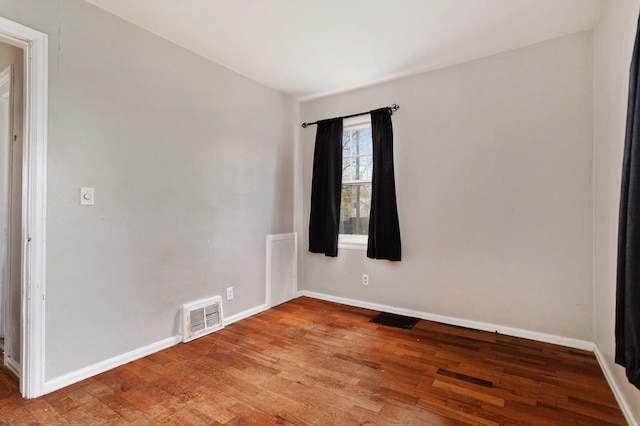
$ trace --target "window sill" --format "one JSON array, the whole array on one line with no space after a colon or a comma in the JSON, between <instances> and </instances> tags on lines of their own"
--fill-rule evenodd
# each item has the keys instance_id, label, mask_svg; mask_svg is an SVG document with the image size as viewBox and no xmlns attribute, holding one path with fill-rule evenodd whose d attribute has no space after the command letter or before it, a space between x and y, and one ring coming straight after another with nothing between
<instances>
[{"instance_id":1,"label":"window sill","mask_svg":"<svg viewBox=\"0 0 640 426\"><path fill-rule=\"evenodd\" d=\"M367 245L368 235L350 235L340 234L338 240L338 248L341 249L363 251L367 251Z\"/></svg>"}]
</instances>

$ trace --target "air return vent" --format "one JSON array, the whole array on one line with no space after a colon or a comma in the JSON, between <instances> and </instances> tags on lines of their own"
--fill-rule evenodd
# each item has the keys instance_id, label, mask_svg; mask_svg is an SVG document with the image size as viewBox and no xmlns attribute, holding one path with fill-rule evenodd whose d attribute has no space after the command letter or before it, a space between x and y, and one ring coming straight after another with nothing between
<instances>
[{"instance_id":1,"label":"air return vent","mask_svg":"<svg viewBox=\"0 0 640 426\"><path fill-rule=\"evenodd\" d=\"M200 300L192 303L187 304L182 307L182 341L187 342L223 328L222 299L218 296L212 298Z\"/></svg>"}]
</instances>

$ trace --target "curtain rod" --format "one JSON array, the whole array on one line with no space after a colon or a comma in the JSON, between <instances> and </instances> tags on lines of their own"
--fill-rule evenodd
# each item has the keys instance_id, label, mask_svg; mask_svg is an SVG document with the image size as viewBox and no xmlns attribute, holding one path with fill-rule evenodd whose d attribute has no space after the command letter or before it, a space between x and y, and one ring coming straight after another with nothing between
<instances>
[{"instance_id":1,"label":"curtain rod","mask_svg":"<svg viewBox=\"0 0 640 426\"><path fill-rule=\"evenodd\" d=\"M364 115L368 114L372 111L366 111L368 112L363 112L349 115L340 117L336 117L343 119ZM400 108L398 104L393 103L392 106L388 107L390 109L390 113L391 115ZM321 120L309 123L306 122L302 123L302 127L305 128L311 125L313 125L317 124Z\"/></svg>"}]
</instances>

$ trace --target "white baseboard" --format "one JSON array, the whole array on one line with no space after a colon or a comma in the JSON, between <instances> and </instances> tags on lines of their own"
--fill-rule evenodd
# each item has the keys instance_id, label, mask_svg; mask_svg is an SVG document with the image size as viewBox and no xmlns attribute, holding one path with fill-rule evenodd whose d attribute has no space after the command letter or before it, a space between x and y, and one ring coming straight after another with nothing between
<instances>
[{"instance_id":1,"label":"white baseboard","mask_svg":"<svg viewBox=\"0 0 640 426\"><path fill-rule=\"evenodd\" d=\"M117 367L175 345L181 342L182 340L180 335L176 335L157 342L97 363L46 381L44 385L44 394L52 392L80 381ZM228 325L267 310L269 308L266 303L231 316L224 318L224 325ZM19 365L17 369L19 375Z\"/></svg>"},{"instance_id":2,"label":"white baseboard","mask_svg":"<svg viewBox=\"0 0 640 426\"><path fill-rule=\"evenodd\" d=\"M21 367L19 363L17 362L12 358L9 358L5 359L5 365L16 377L20 378L21 374Z\"/></svg>"},{"instance_id":3,"label":"white baseboard","mask_svg":"<svg viewBox=\"0 0 640 426\"><path fill-rule=\"evenodd\" d=\"M173 336L134 350L97 363L46 381L44 385L44 394L52 392L104 372L168 348L176 345L182 341L182 337L178 334ZM269 309L268 305L264 304L228 317L224 319L224 324L229 325L241 320Z\"/></svg>"},{"instance_id":4,"label":"white baseboard","mask_svg":"<svg viewBox=\"0 0 640 426\"><path fill-rule=\"evenodd\" d=\"M137 349L97 363L46 381L44 385L44 394L52 392L80 381L125 364L175 345L181 341L181 335L176 335Z\"/></svg>"},{"instance_id":5,"label":"white baseboard","mask_svg":"<svg viewBox=\"0 0 640 426\"><path fill-rule=\"evenodd\" d=\"M474 321L438 315L385 305L338 297L320 293L305 291L299 291L297 296L305 296L352 306L416 317L442 323L498 333L561 345L574 348L593 351L595 346L592 342L501 326L493 324ZM93 376L175 345L181 342L181 335L176 335L137 349L80 369L46 381L44 385L44 395ZM270 309L267 304L263 304L225 318L224 324L228 325ZM16 365L8 367L19 375L20 368ZM626 417L630 413L628 405L625 404L627 410L620 403ZM618 388L618 393L614 390L617 400L621 395ZM606 365L601 362L604 370ZM607 380L610 379L606 372Z\"/></svg>"},{"instance_id":6,"label":"white baseboard","mask_svg":"<svg viewBox=\"0 0 640 426\"><path fill-rule=\"evenodd\" d=\"M630 426L639 426L638 421L635 417L607 362L595 343L587 341L508 327L487 323L444 316L368 302L307 291L299 291L298 296L303 296L374 310L416 317L437 322L492 332L497 332L502 334L570 347L594 352L600 366L625 418Z\"/></svg>"},{"instance_id":7,"label":"white baseboard","mask_svg":"<svg viewBox=\"0 0 640 426\"><path fill-rule=\"evenodd\" d=\"M543 333L509 327L488 323L445 316L396 307L340 297L319 293L307 291L300 291L297 296L304 296L378 311L382 311L401 315L410 316L441 323L497 333L515 337L519 337L589 351L593 351L595 343L587 341Z\"/></svg>"},{"instance_id":8,"label":"white baseboard","mask_svg":"<svg viewBox=\"0 0 640 426\"><path fill-rule=\"evenodd\" d=\"M620 388L604 356L599 349L597 345L594 345L594 353L597 359L605 377L618 403L625 418L630 426L638 426L638 421L635 417L630 407L624 394Z\"/></svg>"},{"instance_id":9,"label":"white baseboard","mask_svg":"<svg viewBox=\"0 0 640 426\"><path fill-rule=\"evenodd\" d=\"M224 324L225 326L257 314L269 309L269 307L266 303L258 306L230 316L224 319Z\"/></svg>"}]
</instances>

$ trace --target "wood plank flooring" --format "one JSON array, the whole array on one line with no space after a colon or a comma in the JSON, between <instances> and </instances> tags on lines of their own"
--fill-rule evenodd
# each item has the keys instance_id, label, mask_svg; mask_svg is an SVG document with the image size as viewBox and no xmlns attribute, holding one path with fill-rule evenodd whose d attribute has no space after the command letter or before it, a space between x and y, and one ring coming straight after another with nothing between
<instances>
[{"instance_id":1,"label":"wood plank flooring","mask_svg":"<svg viewBox=\"0 0 640 426\"><path fill-rule=\"evenodd\" d=\"M149 424L202 425L508 425L619 425L627 424L592 353L558 346L440 324L422 320L410 331L376 325L368 322L377 312L302 297L229 326L220 331L186 344L181 344L34 400L24 400L19 395L17 382L6 369L0 370L0 424L145 425Z\"/></svg>"}]
</instances>

